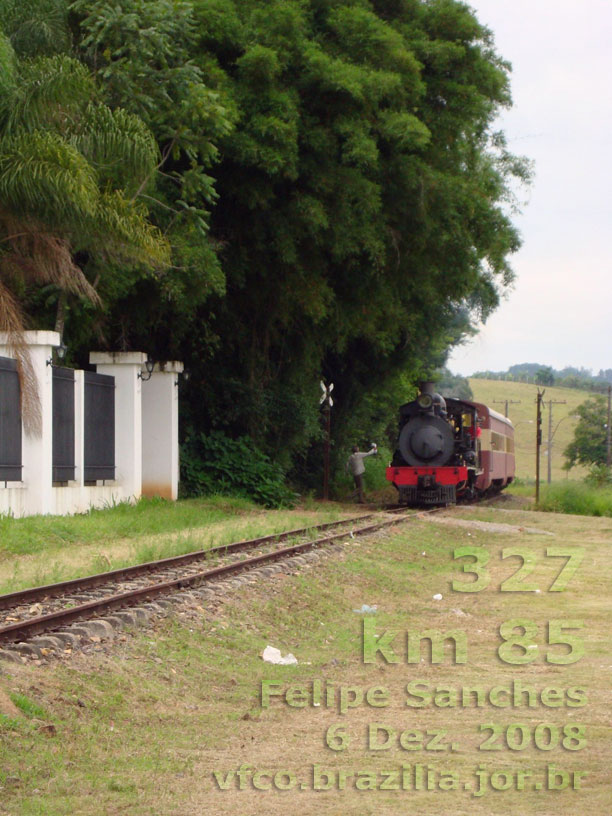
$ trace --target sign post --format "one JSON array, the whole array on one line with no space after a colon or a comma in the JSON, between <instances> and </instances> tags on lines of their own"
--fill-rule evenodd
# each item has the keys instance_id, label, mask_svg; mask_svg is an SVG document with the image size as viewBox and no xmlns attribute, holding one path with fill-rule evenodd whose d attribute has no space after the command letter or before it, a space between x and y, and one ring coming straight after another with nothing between
<instances>
[{"instance_id":1,"label":"sign post","mask_svg":"<svg viewBox=\"0 0 612 816\"><path fill-rule=\"evenodd\" d=\"M324 465L323 494L323 498L326 502L329 498L329 483L330 461L331 433L331 408L333 405L333 400L331 396L334 386L333 382L326 386L324 382L320 381L321 388L323 393L319 403L323 405L325 420L325 430Z\"/></svg>"}]
</instances>

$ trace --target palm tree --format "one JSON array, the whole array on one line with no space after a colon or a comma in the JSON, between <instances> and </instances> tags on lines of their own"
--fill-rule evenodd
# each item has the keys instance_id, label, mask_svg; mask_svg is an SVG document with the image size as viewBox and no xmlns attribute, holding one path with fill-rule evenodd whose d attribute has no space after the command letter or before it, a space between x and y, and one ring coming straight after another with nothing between
<instances>
[{"instance_id":1,"label":"palm tree","mask_svg":"<svg viewBox=\"0 0 612 816\"><path fill-rule=\"evenodd\" d=\"M159 155L153 136L140 119L120 109L112 110L101 103L91 74L84 65L64 52L51 54L53 26L66 35L63 39L56 34L54 41L64 48L68 34L51 12L60 11L63 4L52 0L20 3L22 14L15 14L15 0L0 0L0 331L7 331L19 362L26 424L36 433L39 415L28 359L19 338L26 324L20 297L27 285L54 284L60 291L57 328L62 329L64 298L70 293L95 303L99 301L94 282L90 281L74 257L96 257L99 269L109 259L160 268L169 264L169 244L148 220L146 209L135 200L136 194L154 174ZM36 12L45 11L36 27L36 16L25 13L32 4ZM27 54L39 42L42 54ZM31 34L25 37L24 25Z\"/></svg>"}]
</instances>

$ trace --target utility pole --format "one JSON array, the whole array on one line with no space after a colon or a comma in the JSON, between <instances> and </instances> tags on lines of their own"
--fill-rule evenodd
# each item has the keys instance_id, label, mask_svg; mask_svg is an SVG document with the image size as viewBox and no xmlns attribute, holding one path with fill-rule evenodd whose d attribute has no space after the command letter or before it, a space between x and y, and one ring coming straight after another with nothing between
<instances>
[{"instance_id":1,"label":"utility pole","mask_svg":"<svg viewBox=\"0 0 612 816\"><path fill-rule=\"evenodd\" d=\"M329 498L329 484L330 462L331 430L331 408L333 405L333 400L331 396L334 386L332 382L327 387L322 380L320 383L323 394L319 402L324 405L325 425L326 432L325 437L324 460L323 498L326 502Z\"/></svg>"},{"instance_id":2,"label":"utility pole","mask_svg":"<svg viewBox=\"0 0 612 816\"><path fill-rule=\"evenodd\" d=\"M552 440L553 436L552 427L552 408L553 404L566 404L566 400L560 401L549 400L548 403L549 408L547 449L548 453L547 474L547 483L551 484L551 473L552 451Z\"/></svg>"},{"instance_id":3,"label":"utility pole","mask_svg":"<svg viewBox=\"0 0 612 816\"><path fill-rule=\"evenodd\" d=\"M540 480L540 448L542 440L542 432L541 428L542 420L542 400L545 390L540 391L538 387L536 402L537 401L536 439L536 481L535 498L536 508L539 504Z\"/></svg>"},{"instance_id":4,"label":"utility pole","mask_svg":"<svg viewBox=\"0 0 612 816\"><path fill-rule=\"evenodd\" d=\"M607 420L607 456L606 461L608 469L611 467L612 461L611 431L611 414L612 392L612 385L608 385L608 397Z\"/></svg>"},{"instance_id":5,"label":"utility pole","mask_svg":"<svg viewBox=\"0 0 612 816\"><path fill-rule=\"evenodd\" d=\"M504 414L508 419L509 415L508 410L508 406L511 404L520 404L522 400L511 400L505 399L507 400L494 400L493 403L496 404L504 404L505 406L505 414Z\"/></svg>"}]
</instances>

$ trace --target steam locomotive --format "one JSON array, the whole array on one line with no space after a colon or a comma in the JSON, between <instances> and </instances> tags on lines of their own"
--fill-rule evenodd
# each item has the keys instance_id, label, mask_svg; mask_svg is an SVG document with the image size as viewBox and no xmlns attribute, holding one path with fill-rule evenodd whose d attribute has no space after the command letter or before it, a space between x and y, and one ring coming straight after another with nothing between
<instances>
[{"instance_id":1,"label":"steam locomotive","mask_svg":"<svg viewBox=\"0 0 612 816\"><path fill-rule=\"evenodd\" d=\"M436 392L432 382L420 384L420 393L414 401L404 404L400 409L398 443L393 459L386 472L386 478L397 488L400 503L412 506L441 505L472 499L498 492L513 481L515 470L514 445L514 429L510 420L483 404L451 398L446 399Z\"/></svg>"}]
</instances>

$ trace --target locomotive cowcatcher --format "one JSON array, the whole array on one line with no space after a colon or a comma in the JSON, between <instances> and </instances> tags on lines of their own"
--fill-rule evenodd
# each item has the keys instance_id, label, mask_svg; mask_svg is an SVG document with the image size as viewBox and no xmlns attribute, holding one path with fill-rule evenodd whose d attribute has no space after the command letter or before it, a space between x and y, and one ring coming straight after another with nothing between
<instances>
[{"instance_id":1,"label":"locomotive cowcatcher","mask_svg":"<svg viewBox=\"0 0 612 816\"><path fill-rule=\"evenodd\" d=\"M468 500L498 492L513 481L515 469L514 448L514 429L510 420L483 404L452 398L445 398L435 392L433 382L421 383L418 399L400 406L398 446L385 477L398 489L399 503L413 506L450 504L460 500Z\"/></svg>"}]
</instances>

